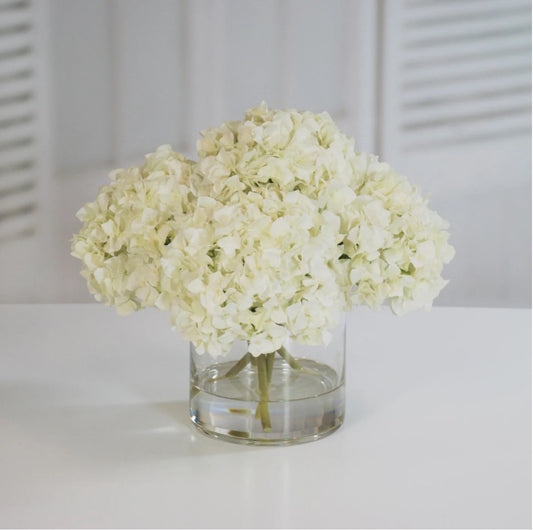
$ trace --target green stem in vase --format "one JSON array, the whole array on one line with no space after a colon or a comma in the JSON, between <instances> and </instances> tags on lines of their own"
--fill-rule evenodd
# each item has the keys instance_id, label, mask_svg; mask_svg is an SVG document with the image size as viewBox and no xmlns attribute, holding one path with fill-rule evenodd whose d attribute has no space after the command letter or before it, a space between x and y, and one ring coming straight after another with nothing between
<instances>
[{"instance_id":1,"label":"green stem in vase","mask_svg":"<svg viewBox=\"0 0 533 530\"><path fill-rule=\"evenodd\" d=\"M301 370L302 368L300 364L296 361L293 356L292 357L283 345L277 352L289 365L292 368L296 370Z\"/></svg>"},{"instance_id":2,"label":"green stem in vase","mask_svg":"<svg viewBox=\"0 0 533 530\"><path fill-rule=\"evenodd\" d=\"M259 389L260 400L258 404L258 409L261 422L264 432L269 432L272 428L269 409L269 390L270 382L268 379L267 354L261 354L256 358L258 383Z\"/></svg>"},{"instance_id":3,"label":"green stem in vase","mask_svg":"<svg viewBox=\"0 0 533 530\"><path fill-rule=\"evenodd\" d=\"M275 359L276 352L271 352L273 353L266 354L266 360L267 380L269 387L272 379L273 371L273 370Z\"/></svg>"},{"instance_id":4,"label":"green stem in vase","mask_svg":"<svg viewBox=\"0 0 533 530\"><path fill-rule=\"evenodd\" d=\"M312 375L317 375L315 371L303 367L287 350L283 345L278 351L279 355L288 363L291 368L300 372L305 373Z\"/></svg>"},{"instance_id":5,"label":"green stem in vase","mask_svg":"<svg viewBox=\"0 0 533 530\"><path fill-rule=\"evenodd\" d=\"M219 377L215 377L216 380L220 380L227 379L233 377L239 373L250 363L254 364L253 360L253 356L248 352L238 361L223 375Z\"/></svg>"},{"instance_id":6,"label":"green stem in vase","mask_svg":"<svg viewBox=\"0 0 533 530\"><path fill-rule=\"evenodd\" d=\"M232 377L236 375L241 371L252 361L252 357L251 353L247 352L224 376L226 378Z\"/></svg>"},{"instance_id":7,"label":"green stem in vase","mask_svg":"<svg viewBox=\"0 0 533 530\"><path fill-rule=\"evenodd\" d=\"M261 410L259 406L257 406L256 409L255 416L254 414L254 419L262 420L261 419ZM252 366L256 369L256 374L257 372L257 357L253 356L252 357L251 362Z\"/></svg>"},{"instance_id":8,"label":"green stem in vase","mask_svg":"<svg viewBox=\"0 0 533 530\"><path fill-rule=\"evenodd\" d=\"M272 380L276 355L279 355L294 371L316 375L312 370L305 368L282 346L279 350L266 354L255 356L248 352L223 375L214 379L218 380L222 380L234 377L250 364L256 369L258 387L259 399L254 418L260 420L264 431L267 432L271 431L272 427L269 409L269 391Z\"/></svg>"}]
</instances>

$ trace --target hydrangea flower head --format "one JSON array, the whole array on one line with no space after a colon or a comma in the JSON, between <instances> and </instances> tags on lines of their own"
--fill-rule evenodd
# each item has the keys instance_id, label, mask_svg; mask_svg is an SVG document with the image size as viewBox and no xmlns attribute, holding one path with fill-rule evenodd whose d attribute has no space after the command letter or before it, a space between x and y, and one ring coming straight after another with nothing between
<instances>
[{"instance_id":1,"label":"hydrangea flower head","mask_svg":"<svg viewBox=\"0 0 533 530\"><path fill-rule=\"evenodd\" d=\"M305 344L325 344L341 313L354 303L377 307L388 301L395 314L430 305L446 283L441 276L443 265L452 259L454 251L448 243L447 224L428 207L416 187L372 155L355 152L353 140L341 133L327 113L270 110L263 104L248 111L242 121L227 122L202 132L197 144L198 161L193 163L164 145L149 156L143 165L112 173L112 184L101 189L95 202L88 204L77 214L85 225L73 241L73 254L84 262L83 274L97 299L116 306L123 313L150 306L170 311L172 324L200 351L216 356L228 351L236 340L248 341L252 355L275 352L289 338Z\"/></svg>"}]
</instances>

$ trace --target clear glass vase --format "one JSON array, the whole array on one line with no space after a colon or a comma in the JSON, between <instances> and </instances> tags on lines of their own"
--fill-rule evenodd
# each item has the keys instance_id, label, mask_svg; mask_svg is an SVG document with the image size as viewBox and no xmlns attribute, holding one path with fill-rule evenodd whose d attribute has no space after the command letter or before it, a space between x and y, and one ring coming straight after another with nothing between
<instances>
[{"instance_id":1,"label":"clear glass vase","mask_svg":"<svg viewBox=\"0 0 533 530\"><path fill-rule=\"evenodd\" d=\"M278 351L254 357L247 352L247 342L236 342L230 353L217 360L207 354L199 355L192 344L190 350L190 414L193 422L199 430L213 437L244 444L270 445L291 444L316 440L329 434L340 427L344 418L345 319L332 331L333 337L326 346L310 346L288 341Z\"/></svg>"}]
</instances>

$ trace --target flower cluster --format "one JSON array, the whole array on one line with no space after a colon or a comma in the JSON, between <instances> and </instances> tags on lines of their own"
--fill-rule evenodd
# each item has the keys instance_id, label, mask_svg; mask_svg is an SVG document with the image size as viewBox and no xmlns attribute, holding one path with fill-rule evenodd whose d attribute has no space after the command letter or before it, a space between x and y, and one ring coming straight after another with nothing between
<instances>
[{"instance_id":1,"label":"flower cluster","mask_svg":"<svg viewBox=\"0 0 533 530\"><path fill-rule=\"evenodd\" d=\"M171 150L169 146L162 146L154 153L147 155L144 165L123 170L119 169L110 173L111 183L101 188L95 202L86 204L76 215L85 225L72 241L72 254L83 261L82 275L86 278L89 290L98 300L117 307L119 313L126 314L144 307L154 305L160 295L165 278L161 262L166 246L179 229L179 218L187 216L194 210L196 194L192 182L194 164Z\"/></svg>"},{"instance_id":2,"label":"flower cluster","mask_svg":"<svg viewBox=\"0 0 533 530\"><path fill-rule=\"evenodd\" d=\"M247 112L245 118L203 131L197 145L199 162L191 162L165 145L146 157L145 165L111 173L112 183L101 189L95 202L87 204L77 215L85 225L73 241L73 254L84 261L83 274L97 299L116 306L121 313L151 306L170 311L172 324L201 351L215 356L226 353L237 339L249 341L249 352L255 355L277 351L288 338L307 344L324 344L341 312L354 303L377 307L388 301L395 314L430 305L446 283L441 277L442 267L454 257L444 221L428 207L417 189L374 156L355 152L353 140L341 133L327 113L270 110L264 104Z\"/></svg>"}]
</instances>

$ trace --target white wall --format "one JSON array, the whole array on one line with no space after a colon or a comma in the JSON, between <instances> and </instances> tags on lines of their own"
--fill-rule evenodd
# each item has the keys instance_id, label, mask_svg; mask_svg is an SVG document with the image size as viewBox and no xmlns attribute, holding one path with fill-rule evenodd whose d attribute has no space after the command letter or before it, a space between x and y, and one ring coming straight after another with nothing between
<instances>
[{"instance_id":1,"label":"white wall","mask_svg":"<svg viewBox=\"0 0 533 530\"><path fill-rule=\"evenodd\" d=\"M93 0L50 0L51 61L55 117L54 125L56 174L68 176L91 167L130 163L161 143L170 143L193 154L197 131L225 120L241 117L244 110L265 100L274 107L288 106L316 110L328 109L333 117L346 124L353 134L357 126L354 113L360 108L352 90L374 91L372 76L357 88L351 81L356 75L358 55L362 56L365 37L373 38L371 30L363 36L353 28L373 23L374 3L348 0L230 0Z\"/></svg>"},{"instance_id":2,"label":"white wall","mask_svg":"<svg viewBox=\"0 0 533 530\"><path fill-rule=\"evenodd\" d=\"M11 280L11 290L0 275L0 293L8 293L7 301L91 301L80 275L78 262L69 256L68 238L79 228L73 213L85 202L92 199L110 168L142 161L142 155L162 143L170 143L192 157L198 130L227 119L239 119L245 109L264 100L273 106L329 111L344 130L355 137L360 150L375 151L431 194L430 204L451 222L452 241L457 249L457 256L444 275L452 280L436 303L452 305L531 306L531 159L529 110L523 114L527 117L527 130L506 138L492 138L492 143L472 141L437 149L425 147L402 149L406 136L400 111L405 83L397 68L405 62L401 43L416 33L405 24L406 8L437 9L436 16L449 17L447 3L422 0L256 0L43 0L49 9L42 21L51 36L48 61L54 177L51 190L53 241L49 248L53 269L39 272L55 288L44 296L36 286L22 291ZM467 0L454 4L483 10L478 18L492 24L491 14L512 4L518 24L531 18L524 0ZM519 44L530 42L530 33L519 35ZM0 253L9 252L15 262L15 251L0 247ZM461 69L452 65L449 70L461 74ZM436 28L446 37L448 29ZM432 16L430 11L415 16ZM530 65L530 50L525 57Z\"/></svg>"}]
</instances>

